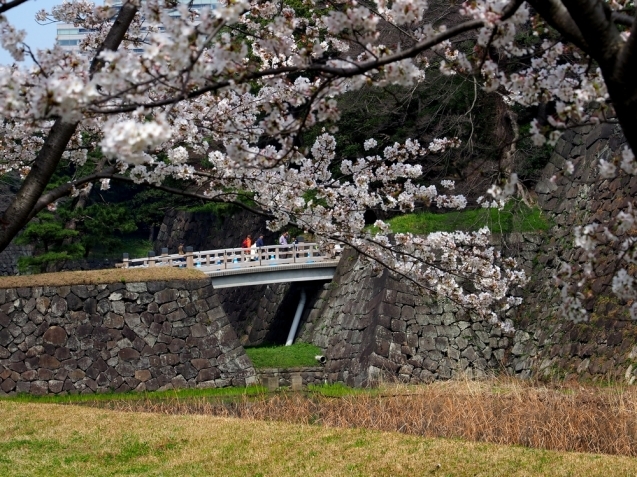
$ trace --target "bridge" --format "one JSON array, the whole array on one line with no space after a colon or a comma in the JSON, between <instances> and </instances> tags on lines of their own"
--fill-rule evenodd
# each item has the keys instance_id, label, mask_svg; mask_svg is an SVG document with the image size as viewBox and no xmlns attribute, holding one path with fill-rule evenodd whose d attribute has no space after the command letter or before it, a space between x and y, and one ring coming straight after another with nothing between
<instances>
[{"instance_id":1,"label":"bridge","mask_svg":"<svg viewBox=\"0 0 637 477\"><path fill-rule=\"evenodd\" d=\"M147 257L130 259L125 253L122 267L127 268L156 267L182 267L199 269L211 278L214 289L233 287L332 279L340 258L341 249L338 245L333 256L326 256L319 249L318 244L301 242L297 244L264 246L260 248L235 248L201 251L193 251L192 247L186 247L185 254L168 254L166 249L162 249L162 254L158 257L151 251Z\"/></svg>"},{"instance_id":2,"label":"bridge","mask_svg":"<svg viewBox=\"0 0 637 477\"><path fill-rule=\"evenodd\" d=\"M160 256L155 256L154 252L149 252L147 257L131 259L125 253L122 267L127 268L156 267L182 267L199 269L209 276L215 289L266 284L328 280L332 279L340 259L341 247L337 246L332 257L322 254L317 243L306 243L302 242L297 244L264 246L260 248L234 248L193 252L192 247L187 247L184 254L168 254L168 249L164 248ZM306 301L306 291L301 289L299 301L286 343L289 347L293 343Z\"/></svg>"}]
</instances>

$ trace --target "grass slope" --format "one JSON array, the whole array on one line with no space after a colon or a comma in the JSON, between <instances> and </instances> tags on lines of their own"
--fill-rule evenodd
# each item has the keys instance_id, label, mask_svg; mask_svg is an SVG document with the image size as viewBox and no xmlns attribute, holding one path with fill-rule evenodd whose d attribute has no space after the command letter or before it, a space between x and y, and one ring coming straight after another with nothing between
<instances>
[{"instance_id":1,"label":"grass slope","mask_svg":"<svg viewBox=\"0 0 637 477\"><path fill-rule=\"evenodd\" d=\"M304 343L297 343L290 346L266 346L250 347L246 348L246 352L254 364L255 368L286 368L306 366L316 366L318 364L314 356L322 354L321 348L313 345Z\"/></svg>"},{"instance_id":2,"label":"grass slope","mask_svg":"<svg viewBox=\"0 0 637 477\"><path fill-rule=\"evenodd\" d=\"M389 220L392 232L399 233L428 234L432 232L452 232L457 230L468 231L475 231L487 225L493 233L532 232L549 230L550 224L538 208L531 209L523 205L514 207L508 206L503 210L491 209L479 209L458 211L439 214L426 212L399 216Z\"/></svg>"},{"instance_id":3,"label":"grass slope","mask_svg":"<svg viewBox=\"0 0 637 477\"><path fill-rule=\"evenodd\" d=\"M101 476L124 475L153 476L300 476L414 476L418 475L489 476L614 476L633 475L637 470L637 458L558 452L444 439L432 439L358 429L342 429L195 415L185 416L110 411L85 407L22 403L3 401L0 405L3 421L3 431L0 435L0 476Z\"/></svg>"}]
</instances>

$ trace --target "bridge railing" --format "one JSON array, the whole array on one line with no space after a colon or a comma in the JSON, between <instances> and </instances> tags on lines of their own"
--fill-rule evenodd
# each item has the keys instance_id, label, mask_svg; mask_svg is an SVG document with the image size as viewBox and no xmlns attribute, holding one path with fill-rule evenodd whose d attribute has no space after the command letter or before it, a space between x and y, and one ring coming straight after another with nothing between
<instances>
[{"instance_id":1,"label":"bridge railing","mask_svg":"<svg viewBox=\"0 0 637 477\"><path fill-rule=\"evenodd\" d=\"M170 266L191 268L204 267L209 270L220 270L246 268L291 264L315 263L332 258L322 254L317 243L302 243L297 244L281 245L272 245L256 248L235 248L201 251L194 251L188 246L185 254L163 254L159 256L152 255L141 258L129 259L125 256L122 266L126 268ZM336 256L340 255L340 247L336 248Z\"/></svg>"}]
</instances>

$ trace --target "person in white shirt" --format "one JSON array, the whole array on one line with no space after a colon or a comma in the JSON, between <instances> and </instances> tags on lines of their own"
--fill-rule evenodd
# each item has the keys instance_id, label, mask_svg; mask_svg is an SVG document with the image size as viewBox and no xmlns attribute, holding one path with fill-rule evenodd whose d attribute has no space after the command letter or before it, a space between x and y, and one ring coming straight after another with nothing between
<instances>
[{"instance_id":1,"label":"person in white shirt","mask_svg":"<svg viewBox=\"0 0 637 477\"><path fill-rule=\"evenodd\" d=\"M279 241L279 245L288 245L288 240L289 234L287 231L280 236ZM287 253L284 253L287 251L287 247L282 247L279 252L279 256L281 259L285 259L289 257L287 257Z\"/></svg>"}]
</instances>

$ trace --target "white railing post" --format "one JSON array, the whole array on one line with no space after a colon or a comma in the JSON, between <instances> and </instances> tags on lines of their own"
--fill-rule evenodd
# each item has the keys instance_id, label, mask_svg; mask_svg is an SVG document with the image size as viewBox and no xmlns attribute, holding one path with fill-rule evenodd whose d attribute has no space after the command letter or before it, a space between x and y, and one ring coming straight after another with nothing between
<instances>
[{"instance_id":1,"label":"white railing post","mask_svg":"<svg viewBox=\"0 0 637 477\"><path fill-rule=\"evenodd\" d=\"M194 267L193 258L193 247L189 246L187 247L186 248L186 255L185 253L186 259L186 267L188 268L192 268Z\"/></svg>"}]
</instances>

